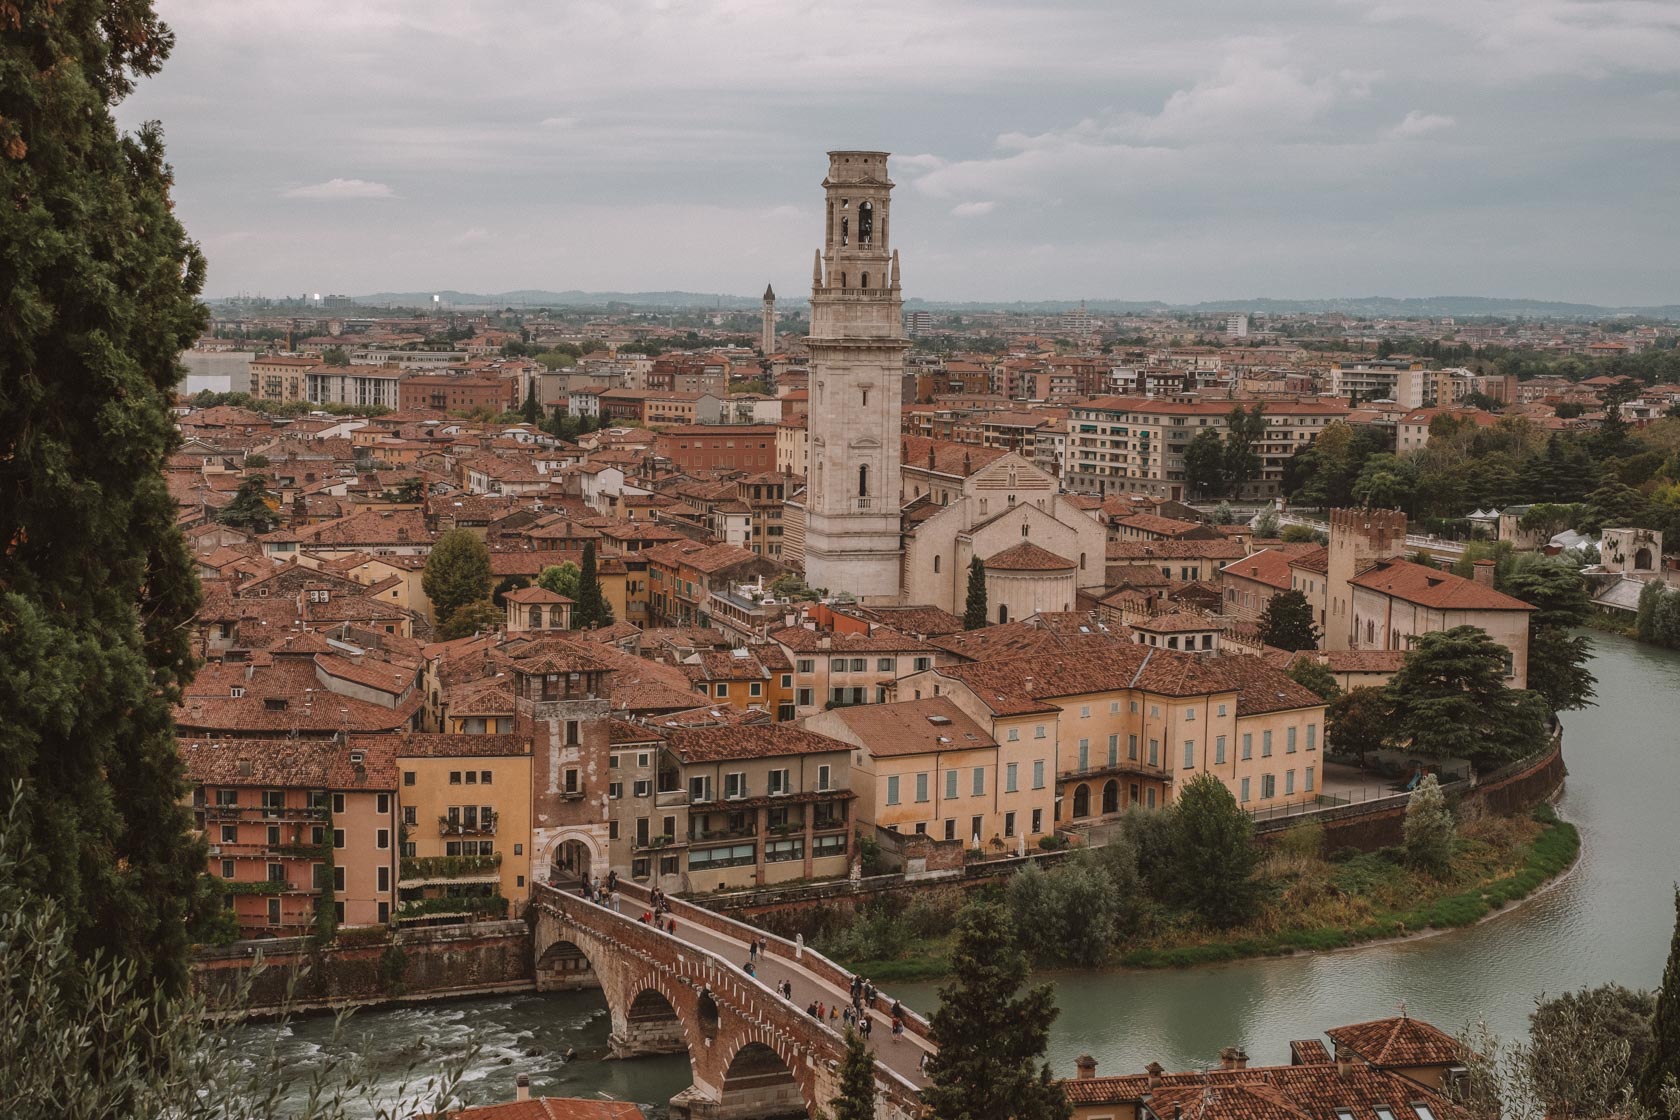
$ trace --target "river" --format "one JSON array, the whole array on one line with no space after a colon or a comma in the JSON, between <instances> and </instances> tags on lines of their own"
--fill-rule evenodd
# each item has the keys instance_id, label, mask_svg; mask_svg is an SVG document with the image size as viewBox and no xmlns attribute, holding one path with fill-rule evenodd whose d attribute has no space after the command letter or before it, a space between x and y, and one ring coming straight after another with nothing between
<instances>
[{"instance_id":1,"label":"river","mask_svg":"<svg viewBox=\"0 0 1680 1120\"><path fill-rule=\"evenodd\" d=\"M1243 1045L1256 1063L1288 1062L1288 1040L1320 1036L1329 1027L1394 1014L1403 1004L1408 1012L1454 1032L1480 1016L1501 1036L1521 1034L1536 996L1611 981L1649 989L1659 983L1674 923L1671 883L1680 876L1680 828L1674 824L1674 802L1680 781L1680 654L1594 633L1598 705L1563 717L1570 775L1560 811L1582 830L1583 858L1562 882L1516 909L1470 929L1418 940L1309 956L1176 971L1052 973L1061 1013L1052 1030L1049 1055L1056 1073L1072 1077L1075 1056L1090 1052L1103 1073L1137 1072L1153 1060L1172 1070L1212 1064L1223 1045ZM376 1055L389 1077L410 1059L424 1064L462 1053L473 1039L483 1046L464 1094L472 1104L511 1099L516 1072L530 1072L534 1094L632 1099L655 1109L688 1084L686 1058L603 1061L608 1026L603 1002L592 992L461 1001L356 1015L347 1041L333 1043L331 1022L317 1019L290 1024L280 1052L302 1074L334 1053ZM924 1012L934 1007L936 984L905 984L890 992Z\"/></svg>"}]
</instances>

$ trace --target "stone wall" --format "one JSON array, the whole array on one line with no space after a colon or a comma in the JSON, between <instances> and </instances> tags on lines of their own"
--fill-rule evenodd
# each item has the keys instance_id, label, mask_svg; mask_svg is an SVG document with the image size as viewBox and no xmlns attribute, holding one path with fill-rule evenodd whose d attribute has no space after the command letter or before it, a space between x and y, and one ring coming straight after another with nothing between
<instances>
[{"instance_id":1,"label":"stone wall","mask_svg":"<svg viewBox=\"0 0 1680 1120\"><path fill-rule=\"evenodd\" d=\"M193 982L214 1007L228 1005L242 982L249 979L250 990L245 1002L251 1010L270 1011L286 1006L299 1011L394 1000L529 989L534 983L528 926L518 920L404 930L389 936L382 931L346 931L337 944L316 951L307 938L239 942L227 947L201 949L193 963ZM261 959L262 970L252 967Z\"/></svg>"}]
</instances>

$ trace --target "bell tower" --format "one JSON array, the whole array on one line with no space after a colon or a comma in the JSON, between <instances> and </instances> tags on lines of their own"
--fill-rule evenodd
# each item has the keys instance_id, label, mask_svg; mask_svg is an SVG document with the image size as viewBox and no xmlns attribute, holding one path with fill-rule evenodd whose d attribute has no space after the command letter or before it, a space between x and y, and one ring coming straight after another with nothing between
<instances>
[{"instance_id":1,"label":"bell tower","mask_svg":"<svg viewBox=\"0 0 1680 1120\"><path fill-rule=\"evenodd\" d=\"M834 151L825 180L825 247L815 256L811 302L809 434L805 544L806 584L876 602L897 601L901 587L900 476L902 377L908 341L904 334L898 258L889 241L891 182L887 175L887 152Z\"/></svg>"}]
</instances>

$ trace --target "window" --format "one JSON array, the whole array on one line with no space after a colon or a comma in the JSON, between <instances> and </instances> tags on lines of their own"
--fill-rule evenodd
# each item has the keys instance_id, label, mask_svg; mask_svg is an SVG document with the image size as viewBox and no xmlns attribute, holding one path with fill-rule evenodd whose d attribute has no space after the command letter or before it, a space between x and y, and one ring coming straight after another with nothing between
<instances>
[{"instance_id":1,"label":"window","mask_svg":"<svg viewBox=\"0 0 1680 1120\"><path fill-rule=\"evenodd\" d=\"M985 771L983 767L974 767L972 773L971 796L984 796L985 790Z\"/></svg>"},{"instance_id":2,"label":"window","mask_svg":"<svg viewBox=\"0 0 1680 1120\"><path fill-rule=\"evenodd\" d=\"M1383 1106L1376 1106L1375 1111L1378 1120L1395 1120L1395 1116L1391 1109Z\"/></svg>"},{"instance_id":3,"label":"window","mask_svg":"<svg viewBox=\"0 0 1680 1120\"><path fill-rule=\"evenodd\" d=\"M847 844L847 837L844 833L836 835L827 835L814 838L812 845L812 858L844 854Z\"/></svg>"},{"instance_id":4,"label":"window","mask_svg":"<svg viewBox=\"0 0 1680 1120\"><path fill-rule=\"evenodd\" d=\"M1297 749L1297 729L1292 726L1286 729L1286 753L1296 753Z\"/></svg>"},{"instance_id":5,"label":"window","mask_svg":"<svg viewBox=\"0 0 1680 1120\"><path fill-rule=\"evenodd\" d=\"M762 682L753 681L749 685L749 695L752 697L758 697L762 696Z\"/></svg>"},{"instance_id":6,"label":"window","mask_svg":"<svg viewBox=\"0 0 1680 1120\"><path fill-rule=\"evenodd\" d=\"M1218 704L1217 713L1220 718L1224 718L1227 713L1227 705L1223 703Z\"/></svg>"},{"instance_id":7,"label":"window","mask_svg":"<svg viewBox=\"0 0 1680 1120\"><path fill-rule=\"evenodd\" d=\"M236 807L238 803L238 791L234 789L217 789L214 803L219 807Z\"/></svg>"},{"instance_id":8,"label":"window","mask_svg":"<svg viewBox=\"0 0 1680 1120\"><path fill-rule=\"evenodd\" d=\"M816 788L818 792L827 791L831 788L831 767L828 765L821 765L818 767Z\"/></svg>"},{"instance_id":9,"label":"window","mask_svg":"<svg viewBox=\"0 0 1680 1120\"><path fill-rule=\"evenodd\" d=\"M1080 709L1080 718L1085 719L1091 718L1090 717L1091 710L1089 705L1082 705Z\"/></svg>"},{"instance_id":10,"label":"window","mask_svg":"<svg viewBox=\"0 0 1680 1120\"><path fill-rule=\"evenodd\" d=\"M1089 754L1089 741L1086 737L1078 740L1077 752L1077 769L1081 771L1090 769Z\"/></svg>"},{"instance_id":11,"label":"window","mask_svg":"<svg viewBox=\"0 0 1680 1120\"><path fill-rule=\"evenodd\" d=\"M224 824L220 828L221 843L226 844L234 844L238 842L238 825Z\"/></svg>"},{"instance_id":12,"label":"window","mask_svg":"<svg viewBox=\"0 0 1680 1120\"><path fill-rule=\"evenodd\" d=\"M387 892L390 890L389 871L389 866L380 866L376 869L377 873L376 879L377 883L376 889L380 892Z\"/></svg>"},{"instance_id":13,"label":"window","mask_svg":"<svg viewBox=\"0 0 1680 1120\"><path fill-rule=\"evenodd\" d=\"M1412 1102L1410 1106L1419 1120L1435 1120L1434 1114L1427 1104L1420 1102Z\"/></svg>"},{"instance_id":14,"label":"window","mask_svg":"<svg viewBox=\"0 0 1680 1120\"><path fill-rule=\"evenodd\" d=\"M1019 741L1019 729L1014 727L1010 727L1007 732L1006 741L1011 742L1015 742Z\"/></svg>"},{"instance_id":15,"label":"window","mask_svg":"<svg viewBox=\"0 0 1680 1120\"><path fill-rule=\"evenodd\" d=\"M1042 809L1032 809L1031 826L1031 833L1037 834L1042 832Z\"/></svg>"},{"instance_id":16,"label":"window","mask_svg":"<svg viewBox=\"0 0 1680 1120\"><path fill-rule=\"evenodd\" d=\"M1184 712L1184 719L1187 721L1194 721L1196 717L1196 713L1194 707L1187 707Z\"/></svg>"},{"instance_id":17,"label":"window","mask_svg":"<svg viewBox=\"0 0 1680 1120\"><path fill-rule=\"evenodd\" d=\"M1285 789L1284 791L1286 796L1293 794L1295 785L1295 769L1290 769L1285 772Z\"/></svg>"},{"instance_id":18,"label":"window","mask_svg":"<svg viewBox=\"0 0 1680 1120\"><path fill-rule=\"evenodd\" d=\"M1250 799L1250 785L1251 779L1247 777L1243 777L1240 781L1240 802L1247 803Z\"/></svg>"},{"instance_id":19,"label":"window","mask_svg":"<svg viewBox=\"0 0 1680 1120\"><path fill-rule=\"evenodd\" d=\"M233 879L235 875L235 861L231 859L223 859L221 862L221 876L226 879Z\"/></svg>"},{"instance_id":20,"label":"window","mask_svg":"<svg viewBox=\"0 0 1680 1120\"><path fill-rule=\"evenodd\" d=\"M814 702L814 694L812 689L808 688L800 688L797 692L796 701L797 705L807 707L812 706Z\"/></svg>"},{"instance_id":21,"label":"window","mask_svg":"<svg viewBox=\"0 0 1680 1120\"><path fill-rule=\"evenodd\" d=\"M955 799L958 795L958 772L954 769L946 770L945 777L945 788L944 797L947 799Z\"/></svg>"},{"instance_id":22,"label":"window","mask_svg":"<svg viewBox=\"0 0 1680 1120\"><path fill-rule=\"evenodd\" d=\"M1159 718L1160 712L1158 705L1151 705L1149 711L1150 718Z\"/></svg>"},{"instance_id":23,"label":"window","mask_svg":"<svg viewBox=\"0 0 1680 1120\"><path fill-rule=\"evenodd\" d=\"M804 838L790 838L792 839L766 840L764 858L765 862L782 862L804 858Z\"/></svg>"},{"instance_id":24,"label":"window","mask_svg":"<svg viewBox=\"0 0 1680 1120\"><path fill-rule=\"evenodd\" d=\"M644 798L652 796L653 791L652 786L652 782L649 778L634 781L633 790L633 796L640 798Z\"/></svg>"},{"instance_id":25,"label":"window","mask_svg":"<svg viewBox=\"0 0 1680 1120\"><path fill-rule=\"evenodd\" d=\"M1194 740L1185 740L1183 744L1183 768L1193 768L1195 764L1195 745Z\"/></svg>"},{"instance_id":26,"label":"window","mask_svg":"<svg viewBox=\"0 0 1680 1120\"><path fill-rule=\"evenodd\" d=\"M929 775L925 772L916 774L916 796L915 800L919 803L927 802L929 798Z\"/></svg>"},{"instance_id":27,"label":"window","mask_svg":"<svg viewBox=\"0 0 1680 1120\"><path fill-rule=\"evenodd\" d=\"M1307 766L1304 771L1304 790L1311 793L1314 789L1314 766Z\"/></svg>"},{"instance_id":28,"label":"window","mask_svg":"<svg viewBox=\"0 0 1680 1120\"><path fill-rule=\"evenodd\" d=\"M1005 784L1005 792L1010 794L1018 791L1018 763L1011 762L1006 765Z\"/></svg>"},{"instance_id":29,"label":"window","mask_svg":"<svg viewBox=\"0 0 1680 1120\"><path fill-rule=\"evenodd\" d=\"M411 787L415 785L416 779L416 772L412 771L404 771L403 778L403 782L404 786Z\"/></svg>"},{"instance_id":30,"label":"window","mask_svg":"<svg viewBox=\"0 0 1680 1120\"><path fill-rule=\"evenodd\" d=\"M814 672L814 659L798 659L796 663L796 669L798 673L807 674Z\"/></svg>"},{"instance_id":31,"label":"window","mask_svg":"<svg viewBox=\"0 0 1680 1120\"><path fill-rule=\"evenodd\" d=\"M1151 767L1160 765L1160 740L1151 738L1148 745L1148 763Z\"/></svg>"},{"instance_id":32,"label":"window","mask_svg":"<svg viewBox=\"0 0 1680 1120\"><path fill-rule=\"evenodd\" d=\"M1262 775L1261 788L1261 795L1262 799L1269 799L1275 796L1276 792L1276 779L1275 775L1270 773Z\"/></svg>"},{"instance_id":33,"label":"window","mask_svg":"<svg viewBox=\"0 0 1680 1120\"><path fill-rule=\"evenodd\" d=\"M480 771L480 784L484 784L487 785L492 783L492 776L493 772L488 770Z\"/></svg>"},{"instance_id":34,"label":"window","mask_svg":"<svg viewBox=\"0 0 1680 1120\"><path fill-rule=\"evenodd\" d=\"M900 805L900 776L890 775L886 781L886 804L891 805Z\"/></svg>"},{"instance_id":35,"label":"window","mask_svg":"<svg viewBox=\"0 0 1680 1120\"><path fill-rule=\"evenodd\" d=\"M724 799L742 799L748 796L746 776L745 772L732 772L724 775Z\"/></svg>"},{"instance_id":36,"label":"window","mask_svg":"<svg viewBox=\"0 0 1680 1120\"><path fill-rule=\"evenodd\" d=\"M772 796L780 796L791 792L789 770L785 768L769 770L768 779L768 793Z\"/></svg>"},{"instance_id":37,"label":"window","mask_svg":"<svg viewBox=\"0 0 1680 1120\"><path fill-rule=\"evenodd\" d=\"M343 829L333 829L333 848L342 850L345 846L345 834Z\"/></svg>"},{"instance_id":38,"label":"window","mask_svg":"<svg viewBox=\"0 0 1680 1120\"><path fill-rule=\"evenodd\" d=\"M344 794L335 792L332 796L332 811L336 814L342 814L344 811Z\"/></svg>"},{"instance_id":39,"label":"window","mask_svg":"<svg viewBox=\"0 0 1680 1120\"><path fill-rule=\"evenodd\" d=\"M411 826L417 824L417 807L410 805L403 807L403 824Z\"/></svg>"},{"instance_id":40,"label":"window","mask_svg":"<svg viewBox=\"0 0 1680 1120\"><path fill-rule=\"evenodd\" d=\"M1262 732L1261 753L1261 758L1271 757L1272 753L1272 733L1269 729Z\"/></svg>"},{"instance_id":41,"label":"window","mask_svg":"<svg viewBox=\"0 0 1680 1120\"><path fill-rule=\"evenodd\" d=\"M1226 760L1226 735L1218 735L1215 741L1215 765L1223 765Z\"/></svg>"},{"instance_id":42,"label":"window","mask_svg":"<svg viewBox=\"0 0 1680 1120\"><path fill-rule=\"evenodd\" d=\"M377 830L376 835L376 848L381 849L388 849L390 845L390 830L382 828Z\"/></svg>"},{"instance_id":43,"label":"window","mask_svg":"<svg viewBox=\"0 0 1680 1120\"><path fill-rule=\"evenodd\" d=\"M718 683L716 686L716 695L720 698L728 698L728 683Z\"/></svg>"},{"instance_id":44,"label":"window","mask_svg":"<svg viewBox=\"0 0 1680 1120\"><path fill-rule=\"evenodd\" d=\"M1137 761L1139 757L1139 742L1137 734L1128 734L1128 759L1132 761Z\"/></svg>"},{"instance_id":45,"label":"window","mask_svg":"<svg viewBox=\"0 0 1680 1120\"><path fill-rule=\"evenodd\" d=\"M376 798L377 812L382 815L390 813L390 795L385 793L379 793Z\"/></svg>"},{"instance_id":46,"label":"window","mask_svg":"<svg viewBox=\"0 0 1680 1120\"><path fill-rule=\"evenodd\" d=\"M692 850L689 856L689 867L691 871L714 867L723 867L749 865L755 862L756 853L755 844L748 843L715 848Z\"/></svg>"},{"instance_id":47,"label":"window","mask_svg":"<svg viewBox=\"0 0 1680 1120\"><path fill-rule=\"evenodd\" d=\"M891 673L895 671L895 659L890 657L877 658L877 671L884 673Z\"/></svg>"},{"instance_id":48,"label":"window","mask_svg":"<svg viewBox=\"0 0 1680 1120\"><path fill-rule=\"evenodd\" d=\"M1041 739L1046 737L1046 730L1045 725L1039 724L1035 725L1034 734L1034 738Z\"/></svg>"},{"instance_id":49,"label":"window","mask_svg":"<svg viewBox=\"0 0 1680 1120\"><path fill-rule=\"evenodd\" d=\"M1005 814L1003 835L1007 838L1015 836L1016 822L1016 813L1012 811Z\"/></svg>"},{"instance_id":50,"label":"window","mask_svg":"<svg viewBox=\"0 0 1680 1120\"><path fill-rule=\"evenodd\" d=\"M920 656L913 659L913 667L915 671L923 671L931 668L931 657L924 656Z\"/></svg>"},{"instance_id":51,"label":"window","mask_svg":"<svg viewBox=\"0 0 1680 1120\"><path fill-rule=\"evenodd\" d=\"M334 876L334 889L338 891L344 891L346 888L346 869L342 866L335 866L333 870Z\"/></svg>"},{"instance_id":52,"label":"window","mask_svg":"<svg viewBox=\"0 0 1680 1120\"><path fill-rule=\"evenodd\" d=\"M270 897L267 901L267 917L269 925L279 925L281 921L281 908L280 899L275 897Z\"/></svg>"},{"instance_id":53,"label":"window","mask_svg":"<svg viewBox=\"0 0 1680 1120\"><path fill-rule=\"evenodd\" d=\"M1252 758L1252 733L1243 733L1241 740L1241 759L1248 760Z\"/></svg>"},{"instance_id":54,"label":"window","mask_svg":"<svg viewBox=\"0 0 1680 1120\"><path fill-rule=\"evenodd\" d=\"M265 815L272 815L284 809L284 792L280 790L263 790L261 797L262 807Z\"/></svg>"},{"instance_id":55,"label":"window","mask_svg":"<svg viewBox=\"0 0 1680 1120\"><path fill-rule=\"evenodd\" d=\"M449 771L449 784L461 784L462 780L462 775L461 771Z\"/></svg>"},{"instance_id":56,"label":"window","mask_svg":"<svg viewBox=\"0 0 1680 1120\"><path fill-rule=\"evenodd\" d=\"M1306 750L1310 752L1316 749L1316 724L1308 724L1306 728Z\"/></svg>"},{"instance_id":57,"label":"window","mask_svg":"<svg viewBox=\"0 0 1680 1120\"><path fill-rule=\"evenodd\" d=\"M471 771L469 770L464 773L465 784L477 784L477 771Z\"/></svg>"},{"instance_id":58,"label":"window","mask_svg":"<svg viewBox=\"0 0 1680 1120\"><path fill-rule=\"evenodd\" d=\"M615 781L609 783L608 787L609 793L609 799L616 800L622 798L622 782Z\"/></svg>"}]
</instances>

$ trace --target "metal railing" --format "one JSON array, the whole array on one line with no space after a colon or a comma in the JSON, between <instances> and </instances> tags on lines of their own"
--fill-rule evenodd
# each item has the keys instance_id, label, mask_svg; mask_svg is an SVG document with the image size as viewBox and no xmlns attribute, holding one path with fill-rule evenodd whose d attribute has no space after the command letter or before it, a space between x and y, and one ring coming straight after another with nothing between
<instances>
[{"instance_id":1,"label":"metal railing","mask_svg":"<svg viewBox=\"0 0 1680 1120\"><path fill-rule=\"evenodd\" d=\"M1357 789L1340 789L1333 792L1320 791L1297 800L1247 810L1252 820L1257 824L1279 820L1309 817L1324 820L1381 811L1388 808L1402 807L1410 800L1411 790L1395 790L1391 784L1374 783ZM1472 783L1468 776L1457 773L1440 775L1442 792L1449 795L1469 790Z\"/></svg>"}]
</instances>

